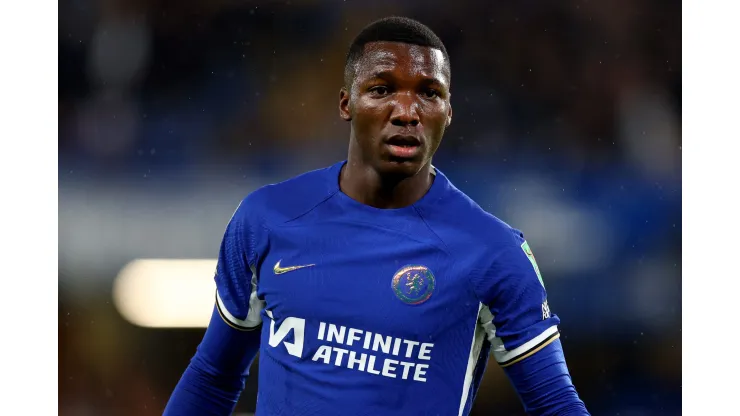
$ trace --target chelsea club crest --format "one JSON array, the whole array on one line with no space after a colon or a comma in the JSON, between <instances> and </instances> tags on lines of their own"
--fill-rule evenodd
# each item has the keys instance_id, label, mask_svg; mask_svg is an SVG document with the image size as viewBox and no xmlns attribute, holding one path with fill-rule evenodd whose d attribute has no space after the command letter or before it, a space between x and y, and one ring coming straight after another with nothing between
<instances>
[{"instance_id":1,"label":"chelsea club crest","mask_svg":"<svg viewBox=\"0 0 740 416\"><path fill-rule=\"evenodd\" d=\"M433 273L426 266L418 265L408 265L398 270L394 275L392 281L392 288L397 297L405 303L412 305L418 305L428 300L432 294L434 290L436 282Z\"/></svg>"}]
</instances>

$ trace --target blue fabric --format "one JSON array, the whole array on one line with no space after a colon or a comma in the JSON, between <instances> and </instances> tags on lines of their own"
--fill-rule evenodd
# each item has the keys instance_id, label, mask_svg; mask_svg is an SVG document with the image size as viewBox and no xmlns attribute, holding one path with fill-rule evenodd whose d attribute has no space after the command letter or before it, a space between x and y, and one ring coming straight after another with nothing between
<instances>
[{"instance_id":1,"label":"blue fabric","mask_svg":"<svg viewBox=\"0 0 740 416\"><path fill-rule=\"evenodd\" d=\"M218 311L225 322L213 323L198 352L172 399L169 414L229 414L239 397L248 365L260 344L257 415L326 416L404 416L412 414L469 414L491 349L500 365L511 364L557 338L558 317L550 311L546 291L533 255L522 233L490 214L453 186L444 174L438 170L430 190L414 204L400 209L378 209L361 203L344 194L338 185L343 162L256 190L244 199L228 224L221 247L216 276ZM550 382L550 366L545 370L534 367L514 378L527 380L520 389L532 411L566 402L560 389L544 398L528 392ZM522 361L526 367L543 355L538 353ZM530 377L543 377L539 383Z\"/></svg>"},{"instance_id":2,"label":"blue fabric","mask_svg":"<svg viewBox=\"0 0 740 416\"><path fill-rule=\"evenodd\" d=\"M504 368L505 372L518 394L528 414L534 416L541 416L590 415L577 393L569 374L560 340L555 340L539 351L521 361Z\"/></svg>"},{"instance_id":3,"label":"blue fabric","mask_svg":"<svg viewBox=\"0 0 740 416\"><path fill-rule=\"evenodd\" d=\"M215 307L209 326L197 351L176 387L164 412L164 416L194 416L199 415L208 416L231 415L242 391L252 363L259 349L260 335L259 329L252 331L241 331L226 325Z\"/></svg>"}]
</instances>

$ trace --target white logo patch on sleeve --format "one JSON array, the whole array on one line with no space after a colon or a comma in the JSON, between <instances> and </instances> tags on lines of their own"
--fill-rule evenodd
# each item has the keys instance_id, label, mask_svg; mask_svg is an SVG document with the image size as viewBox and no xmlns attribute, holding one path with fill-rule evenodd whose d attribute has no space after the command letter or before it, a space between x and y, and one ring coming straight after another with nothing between
<instances>
[{"instance_id":1,"label":"white logo patch on sleeve","mask_svg":"<svg viewBox=\"0 0 740 416\"><path fill-rule=\"evenodd\" d=\"M531 263L535 271L542 286L544 287L544 283L538 266L535 258L533 253L528 244L527 241L524 241L521 246L527 257Z\"/></svg>"}]
</instances>

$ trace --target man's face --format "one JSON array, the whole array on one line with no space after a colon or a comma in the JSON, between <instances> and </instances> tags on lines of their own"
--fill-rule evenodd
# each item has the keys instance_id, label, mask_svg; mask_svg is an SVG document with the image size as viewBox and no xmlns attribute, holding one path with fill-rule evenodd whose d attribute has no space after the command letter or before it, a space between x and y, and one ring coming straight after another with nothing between
<instances>
[{"instance_id":1,"label":"man's face","mask_svg":"<svg viewBox=\"0 0 740 416\"><path fill-rule=\"evenodd\" d=\"M396 42L374 42L366 45L363 55L357 63L353 81L349 91L343 88L340 94L340 114L343 119L351 121L352 138L361 152L362 160L382 174L412 176L431 160L442 139L445 128L451 123L451 114L448 65L441 51L433 48Z\"/></svg>"}]
</instances>

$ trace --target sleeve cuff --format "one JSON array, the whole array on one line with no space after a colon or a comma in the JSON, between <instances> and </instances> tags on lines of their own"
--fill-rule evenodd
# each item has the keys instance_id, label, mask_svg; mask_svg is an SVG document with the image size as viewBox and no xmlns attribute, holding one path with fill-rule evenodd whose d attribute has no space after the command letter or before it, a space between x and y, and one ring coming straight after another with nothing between
<instances>
[{"instance_id":1,"label":"sleeve cuff","mask_svg":"<svg viewBox=\"0 0 740 416\"><path fill-rule=\"evenodd\" d=\"M554 341L559 338L560 334L557 326L551 326L538 335L522 345L512 350L506 350L501 339L496 339L493 343L493 353L494 357L501 367L506 367L518 362L532 355Z\"/></svg>"}]
</instances>

